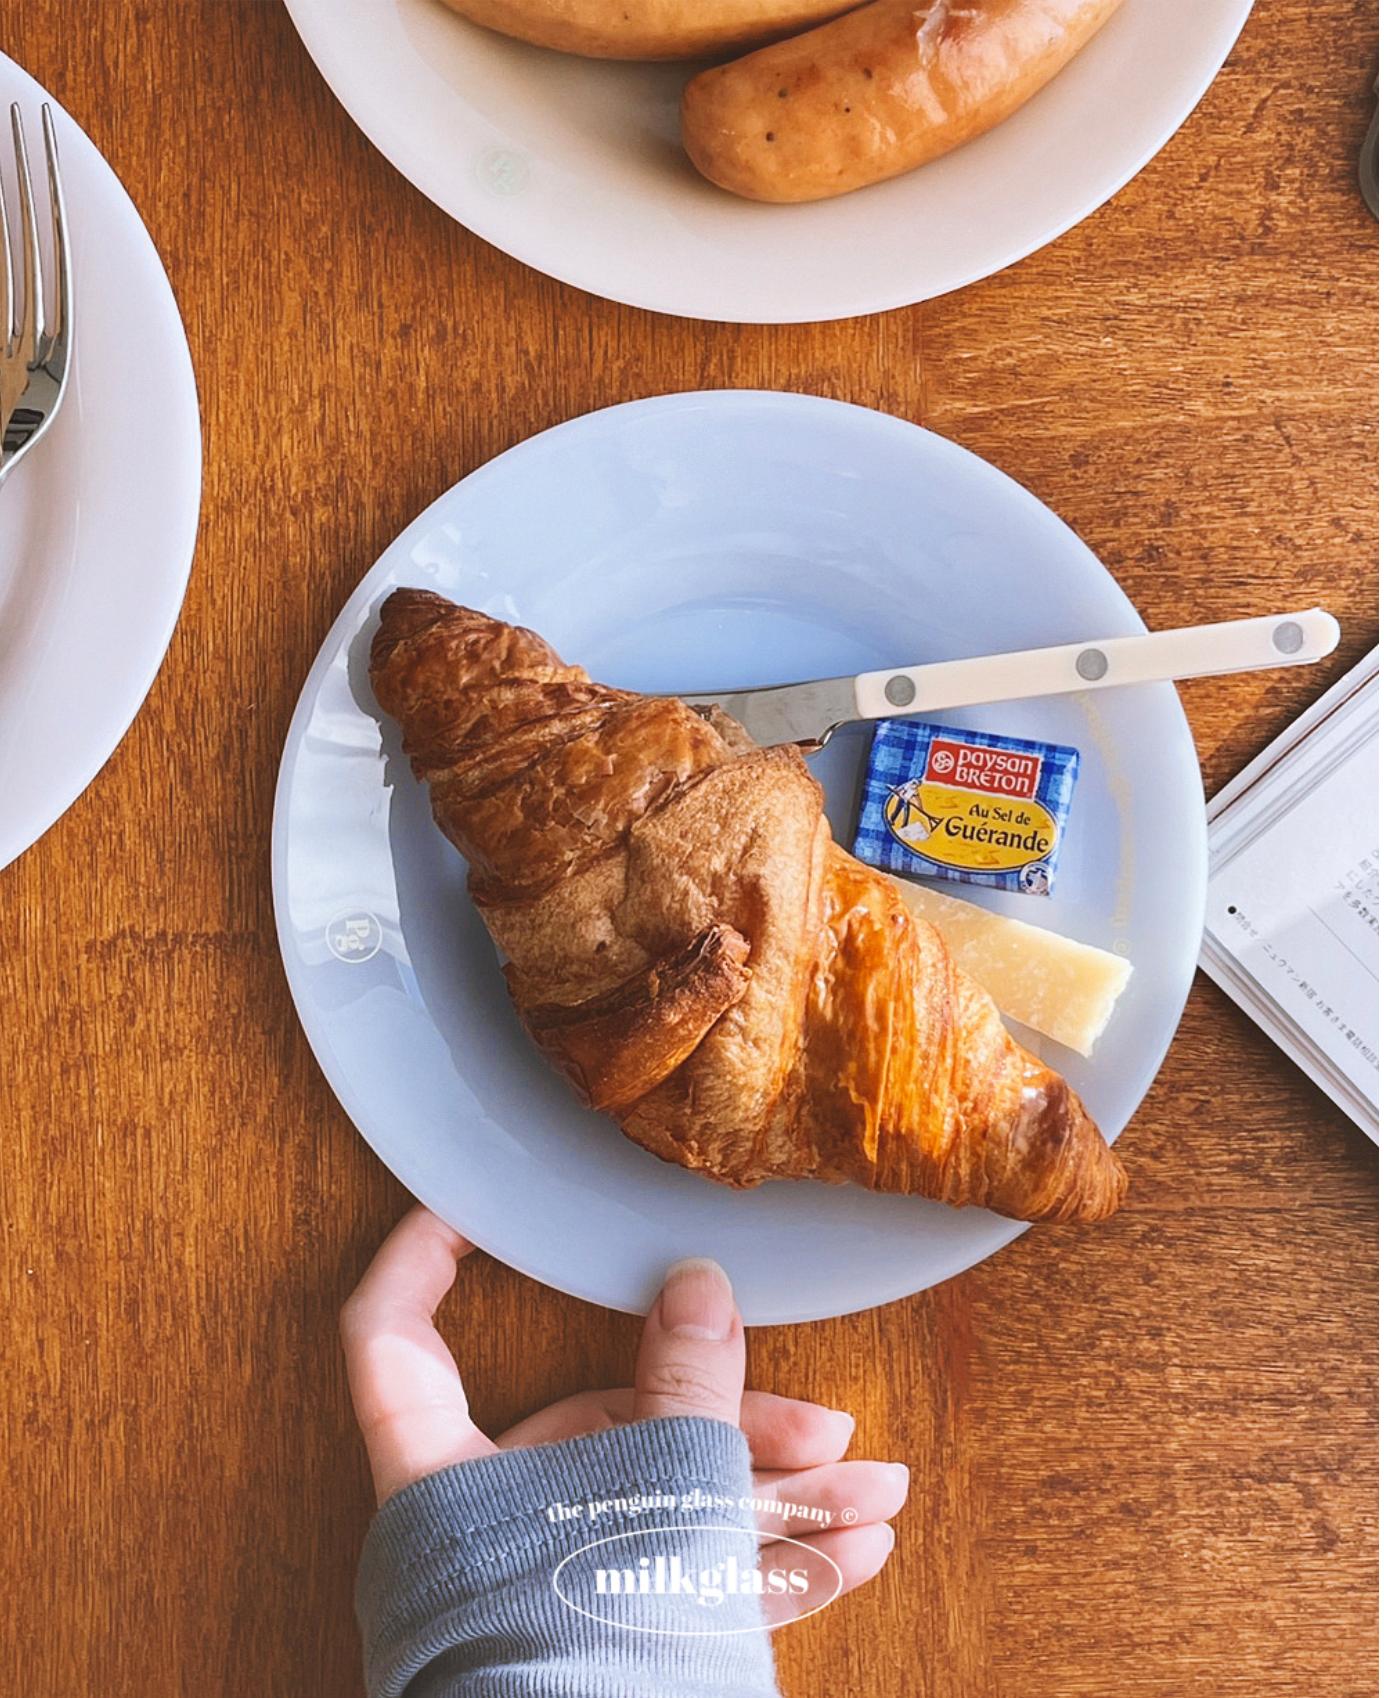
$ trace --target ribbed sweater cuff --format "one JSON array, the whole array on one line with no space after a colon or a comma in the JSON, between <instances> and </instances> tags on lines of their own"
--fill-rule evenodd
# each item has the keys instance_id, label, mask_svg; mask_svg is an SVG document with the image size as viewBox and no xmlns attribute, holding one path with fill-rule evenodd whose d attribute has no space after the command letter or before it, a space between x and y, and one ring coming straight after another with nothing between
<instances>
[{"instance_id":1,"label":"ribbed sweater cuff","mask_svg":"<svg viewBox=\"0 0 1384 1698\"><path fill-rule=\"evenodd\" d=\"M592 1563L638 1573L641 1557L695 1575L733 1558L753 1568L756 1542L728 1530L754 1528L754 1514L740 1502L752 1492L747 1444L739 1429L710 1419L681 1417L639 1422L551 1445L508 1451L453 1466L402 1490L381 1507L368 1533L356 1594L371 1698L493 1698L620 1698L654 1689L664 1698L769 1698L776 1690L760 1606L754 1595L731 1595L710 1607L685 1594L596 1598L591 1591ZM641 1536L602 1547L610 1556L578 1556L554 1583L559 1564L595 1541L630 1532ZM580 1506L580 1514L560 1519L549 1513L557 1506ZM615 1618L594 1620L563 1597ZM625 1499L593 1515L591 1504Z\"/></svg>"}]
</instances>

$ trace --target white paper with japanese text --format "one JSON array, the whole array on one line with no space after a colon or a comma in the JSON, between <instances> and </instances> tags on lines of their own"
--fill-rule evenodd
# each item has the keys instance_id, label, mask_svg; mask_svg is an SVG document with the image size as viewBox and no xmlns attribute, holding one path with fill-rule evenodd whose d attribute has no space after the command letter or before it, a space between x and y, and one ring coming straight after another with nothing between
<instances>
[{"instance_id":1,"label":"white paper with japanese text","mask_svg":"<svg viewBox=\"0 0 1384 1698\"><path fill-rule=\"evenodd\" d=\"M1379 842L1377 655L1372 655L1315 706L1211 804L1211 872L1203 968L1376 1140L1379 1088L1378 1030Z\"/></svg>"}]
</instances>

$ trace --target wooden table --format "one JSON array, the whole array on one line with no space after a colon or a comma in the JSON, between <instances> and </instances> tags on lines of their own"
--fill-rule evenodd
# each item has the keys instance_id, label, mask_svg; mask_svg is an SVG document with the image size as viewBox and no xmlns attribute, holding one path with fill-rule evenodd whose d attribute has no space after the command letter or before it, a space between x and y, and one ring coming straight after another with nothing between
<instances>
[{"instance_id":1,"label":"wooden table","mask_svg":"<svg viewBox=\"0 0 1384 1698\"><path fill-rule=\"evenodd\" d=\"M185 313L203 403L207 468L200 548L170 656L136 725L87 795L0 880L5 1510L0 1688L32 1698L345 1697L360 1690L349 1588L370 1505L334 1336L336 1306L406 1199L358 1138L319 1075L289 1004L271 923L267 852L277 757L300 681L337 608L385 543L454 479L530 433L597 406L673 388L764 385L841 396L924 422L1002 466L1077 527L1155 626L1321 601L1341 612L1345 642L1328 667L1190 685L1183 694L1213 791L1374 641L1375 240L1353 181L1374 72L1373 11L1356 0L1274 0L1259 7L1229 64L1184 130L1116 200L1041 254L959 295L871 319L806 328L741 328L671 320L608 304L539 277L458 228L397 176L348 121L270 0L107 0L75 19L65 0L4 0L3 46L55 92L113 162L151 228ZM861 1317L752 1337L753 1381L857 1410L863 1452L908 1460L916 1486L886 1578L778 1640L784 1691L897 1698L1360 1697L1374 1690L1374 1150L1212 986L1199 979L1169 1061L1120 1147L1133 1180L1128 1208L1100 1230L1040 1229L945 1287ZM636 1327L475 1257L445 1318L484 1423L502 1423L591 1381L627 1378Z\"/></svg>"}]
</instances>

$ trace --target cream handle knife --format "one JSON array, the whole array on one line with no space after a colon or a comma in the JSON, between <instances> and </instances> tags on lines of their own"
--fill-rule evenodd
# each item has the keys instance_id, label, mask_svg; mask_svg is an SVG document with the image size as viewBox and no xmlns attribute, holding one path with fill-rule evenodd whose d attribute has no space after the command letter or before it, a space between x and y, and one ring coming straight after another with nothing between
<instances>
[{"instance_id":1,"label":"cream handle knife","mask_svg":"<svg viewBox=\"0 0 1384 1698\"><path fill-rule=\"evenodd\" d=\"M1336 649L1340 633L1336 619L1320 608L1293 614L1261 617L1069 645L862 674L855 681L857 717L872 719L1095 688L1188 678L1314 662Z\"/></svg>"},{"instance_id":2,"label":"cream handle knife","mask_svg":"<svg viewBox=\"0 0 1384 1698\"><path fill-rule=\"evenodd\" d=\"M1340 634L1336 618L1320 608L1297 612L866 673L855 677L735 692L683 696L691 706L718 706L740 721L760 744L795 742L820 747L842 723L932 713L986 703L1315 662L1335 650Z\"/></svg>"}]
</instances>

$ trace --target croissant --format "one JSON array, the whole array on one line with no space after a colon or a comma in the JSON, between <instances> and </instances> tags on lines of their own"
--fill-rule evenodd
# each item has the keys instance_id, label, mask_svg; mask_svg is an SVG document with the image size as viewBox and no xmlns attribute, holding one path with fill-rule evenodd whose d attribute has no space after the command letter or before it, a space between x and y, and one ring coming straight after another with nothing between
<instances>
[{"instance_id":1,"label":"croissant","mask_svg":"<svg viewBox=\"0 0 1384 1698\"><path fill-rule=\"evenodd\" d=\"M537 636L420 589L397 589L385 602L371 652L371 681L382 709L399 721L415 773L429 784L436 823L470 863L469 890L504 958L509 991L527 1030L589 1105L611 1115L630 1139L661 1157L738 1188L773 1178L808 1177L992 1209L1017 1219L1100 1220L1120 1206L1125 1174L1070 1086L1011 1039L989 997L957 968L937 931L911 915L889 882L834 844L824 816L822 794L796 747L758 748L728 716L596 684Z\"/></svg>"}]
</instances>

